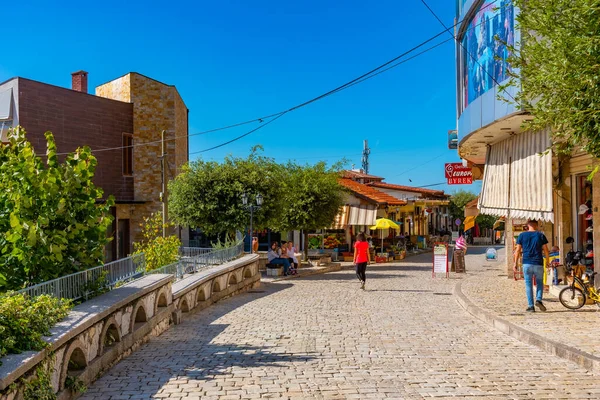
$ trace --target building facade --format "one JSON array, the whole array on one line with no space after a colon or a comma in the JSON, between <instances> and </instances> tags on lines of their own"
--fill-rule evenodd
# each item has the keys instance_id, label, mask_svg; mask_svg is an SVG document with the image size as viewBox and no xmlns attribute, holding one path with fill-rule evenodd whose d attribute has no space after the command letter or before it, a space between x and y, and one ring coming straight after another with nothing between
<instances>
[{"instance_id":1,"label":"building facade","mask_svg":"<svg viewBox=\"0 0 600 400\"><path fill-rule=\"evenodd\" d=\"M188 111L174 86L166 85L136 73L131 73L98 87L96 95L88 94L87 72L79 71L72 74L72 88L69 89L18 77L0 84L0 123L3 143L8 128L20 125L27 131L27 137L38 154L45 154L46 147L45 132L50 130L54 135L58 151L62 153L74 152L78 147L89 146L98 162L94 179L94 183L103 189L105 198L110 195L114 196L116 204L112 211L115 219L109 233L113 239L106 250L106 260L110 261L127 256L133 249L132 242L140 240L141 222L153 212L161 211L162 176L161 171L161 131L166 131L166 176L168 180L174 178L182 166L188 159ZM188 230L182 230L184 240Z\"/></svg>"},{"instance_id":2,"label":"building facade","mask_svg":"<svg viewBox=\"0 0 600 400\"><path fill-rule=\"evenodd\" d=\"M508 81L508 48L505 44L517 47L520 43L520 34L515 25L515 17L520 12L509 0L497 2L485 0L457 0L458 34L456 48L458 153L472 168L484 169L482 187L477 207L481 213L497 216L505 220L507 257L506 268L508 278L512 278L514 240L523 229L527 219L538 219L551 244L560 247L562 259L571 246L566 243L567 236L575 239L574 249L585 251L590 258L594 257L595 270L600 272L600 258L593 255L593 245L600 237L592 228L600 216L596 211L600 195L600 176L588 181L589 166L594 162L589 155L576 151L570 156L558 156L553 153L550 130L537 132L524 130L522 125L533 117L514 100L520 88L519 82L508 88L503 87Z\"/></svg>"}]
</instances>

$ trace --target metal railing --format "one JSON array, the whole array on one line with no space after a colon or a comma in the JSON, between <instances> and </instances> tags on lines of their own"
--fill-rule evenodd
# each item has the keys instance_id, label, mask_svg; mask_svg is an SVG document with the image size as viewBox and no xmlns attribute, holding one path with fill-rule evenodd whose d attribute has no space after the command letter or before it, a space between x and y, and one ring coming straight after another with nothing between
<instances>
[{"instance_id":1,"label":"metal railing","mask_svg":"<svg viewBox=\"0 0 600 400\"><path fill-rule=\"evenodd\" d=\"M216 265L221 265L238 257L244 252L243 247L245 243L241 242L236 245L231 247L222 249L192 248L184 247L180 248L180 259L176 262L148 272L150 274L162 273L163 274L172 274L174 277L174 281L180 280L185 276L199 271L208 269Z\"/></svg>"},{"instance_id":2,"label":"metal railing","mask_svg":"<svg viewBox=\"0 0 600 400\"><path fill-rule=\"evenodd\" d=\"M22 289L18 293L25 293L31 296L47 294L60 298L71 299L75 301L88 298L103 292L114 289L118 284L142 277L146 274L164 273L173 275L175 281L181 279L186 275L231 261L243 254L243 242L231 247L222 249L196 248L180 247L180 259L176 262L151 271L146 271L146 264L144 254L138 254L93 268L68 275Z\"/></svg>"},{"instance_id":3,"label":"metal railing","mask_svg":"<svg viewBox=\"0 0 600 400\"><path fill-rule=\"evenodd\" d=\"M132 256L89 269L61 277L25 288L18 292L25 293L31 296L36 296L44 294L52 295L58 298L65 298L75 300L86 299L95 292L103 290L110 290L119 283L128 281L143 276L145 269L145 259L144 254L137 254Z\"/></svg>"}]
</instances>

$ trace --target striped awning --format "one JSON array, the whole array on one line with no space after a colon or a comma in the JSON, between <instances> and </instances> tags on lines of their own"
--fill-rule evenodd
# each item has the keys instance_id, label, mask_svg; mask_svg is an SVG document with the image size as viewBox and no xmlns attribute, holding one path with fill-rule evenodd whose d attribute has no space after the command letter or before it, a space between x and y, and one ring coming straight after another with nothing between
<instances>
[{"instance_id":1,"label":"striped awning","mask_svg":"<svg viewBox=\"0 0 600 400\"><path fill-rule=\"evenodd\" d=\"M478 206L481 213L501 217L542 220L552 222L554 218L552 195L552 161L551 142L548 132L525 132L491 146L488 151L481 194Z\"/></svg>"},{"instance_id":2,"label":"striped awning","mask_svg":"<svg viewBox=\"0 0 600 400\"><path fill-rule=\"evenodd\" d=\"M335 230L344 229L347 227L348 223L349 209L350 207L346 205L346 206L341 207L337 214L336 214L334 222L330 228L328 229Z\"/></svg>"},{"instance_id":3,"label":"striped awning","mask_svg":"<svg viewBox=\"0 0 600 400\"><path fill-rule=\"evenodd\" d=\"M361 206L350 206L349 213L348 221L348 225L357 225L361 226L366 225L370 226L376 224L377 211L377 207L369 205L363 205Z\"/></svg>"}]
</instances>

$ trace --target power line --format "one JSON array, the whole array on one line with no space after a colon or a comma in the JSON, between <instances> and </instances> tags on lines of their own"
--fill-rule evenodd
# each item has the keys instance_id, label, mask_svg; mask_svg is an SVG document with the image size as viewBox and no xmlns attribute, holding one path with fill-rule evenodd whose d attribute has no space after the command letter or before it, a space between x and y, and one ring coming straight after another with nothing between
<instances>
[{"instance_id":1,"label":"power line","mask_svg":"<svg viewBox=\"0 0 600 400\"><path fill-rule=\"evenodd\" d=\"M402 172L402 173L391 176L393 177L400 176L405 174L409 172L419 168L430 163L443 156L447 153L445 152L421 164Z\"/></svg>"},{"instance_id":2,"label":"power line","mask_svg":"<svg viewBox=\"0 0 600 400\"><path fill-rule=\"evenodd\" d=\"M265 120L270 120L266 124L262 125L224 143L208 148L188 154L196 154L212 150L234 142L258 130L289 112L299 109L338 92L363 82L432 50L451 40L451 39L446 40L428 48L404 60L394 63L400 59L424 46L446 33L448 30L461 24L465 20L460 20L450 27L434 35L399 55L354 79L327 92L302 103L280 112L214 129L199 132L165 139L165 142L226 130L256 122L262 123ZM108 148L92 149L93 153L106 151L121 150L127 148L132 148L162 143L160 140L138 143L127 146L121 146ZM490 5L495 3L499 0L494 0L489 3ZM57 155L65 155L70 153L57 153ZM477 28L478 24L469 29ZM505 5L498 8L499 10L507 5Z\"/></svg>"}]
</instances>

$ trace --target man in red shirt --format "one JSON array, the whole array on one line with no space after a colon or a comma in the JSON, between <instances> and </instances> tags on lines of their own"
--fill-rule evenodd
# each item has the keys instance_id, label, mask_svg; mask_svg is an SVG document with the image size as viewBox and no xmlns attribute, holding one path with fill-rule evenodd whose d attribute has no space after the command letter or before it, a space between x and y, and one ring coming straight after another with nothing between
<instances>
[{"instance_id":1,"label":"man in red shirt","mask_svg":"<svg viewBox=\"0 0 600 400\"><path fill-rule=\"evenodd\" d=\"M356 266L356 271L358 279L361 281L361 289L364 290L366 281L366 270L367 264L371 263L370 256L369 245L365 238L364 232L357 235L357 241L354 245L354 262Z\"/></svg>"}]
</instances>

